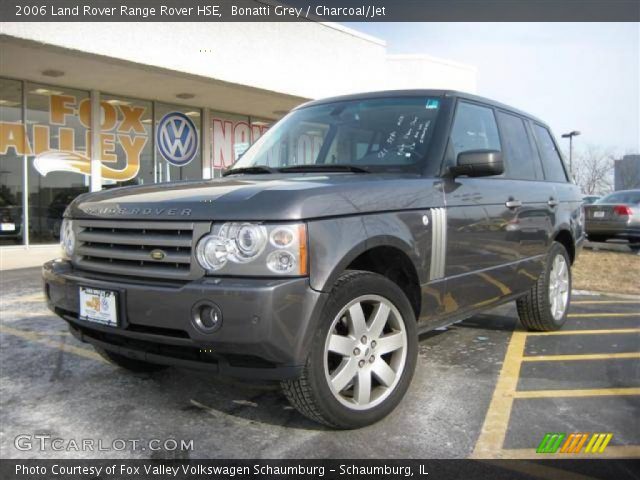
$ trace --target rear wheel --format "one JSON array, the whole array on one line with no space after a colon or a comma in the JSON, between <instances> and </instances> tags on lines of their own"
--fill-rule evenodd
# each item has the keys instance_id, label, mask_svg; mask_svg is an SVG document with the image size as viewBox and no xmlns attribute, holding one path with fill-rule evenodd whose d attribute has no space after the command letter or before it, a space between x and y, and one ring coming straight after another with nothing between
<instances>
[{"instance_id":1,"label":"rear wheel","mask_svg":"<svg viewBox=\"0 0 640 480\"><path fill-rule=\"evenodd\" d=\"M94 349L104 358L110 362L120 367L133 372L153 372L166 369L169 366L156 364L130 358L102 348L94 346Z\"/></svg>"},{"instance_id":2,"label":"rear wheel","mask_svg":"<svg viewBox=\"0 0 640 480\"><path fill-rule=\"evenodd\" d=\"M527 295L517 300L517 308L520 320L527 329L537 331L551 331L560 329L565 322L570 305L571 283L571 273L570 260L564 245L554 241L547 258L545 268L535 284Z\"/></svg>"},{"instance_id":3,"label":"rear wheel","mask_svg":"<svg viewBox=\"0 0 640 480\"><path fill-rule=\"evenodd\" d=\"M308 359L300 378L282 383L283 390L292 405L308 418L335 428L346 429L357 428L377 422L391 412L405 395L413 375L417 358L417 339L415 314L406 296L398 286L383 276L369 272L353 271L342 275L334 287L324 312L323 321L316 332Z\"/></svg>"}]
</instances>

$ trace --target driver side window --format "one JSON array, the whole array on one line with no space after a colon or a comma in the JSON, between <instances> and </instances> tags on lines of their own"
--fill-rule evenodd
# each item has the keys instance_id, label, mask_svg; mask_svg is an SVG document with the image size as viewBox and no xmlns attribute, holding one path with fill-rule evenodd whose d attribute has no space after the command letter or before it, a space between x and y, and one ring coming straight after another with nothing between
<instances>
[{"instance_id":1,"label":"driver side window","mask_svg":"<svg viewBox=\"0 0 640 480\"><path fill-rule=\"evenodd\" d=\"M501 151L500 141L495 117L492 109L477 105L464 102L459 102L456 113L449 144L453 151L454 157L456 159L459 153L472 150L494 150Z\"/></svg>"}]
</instances>

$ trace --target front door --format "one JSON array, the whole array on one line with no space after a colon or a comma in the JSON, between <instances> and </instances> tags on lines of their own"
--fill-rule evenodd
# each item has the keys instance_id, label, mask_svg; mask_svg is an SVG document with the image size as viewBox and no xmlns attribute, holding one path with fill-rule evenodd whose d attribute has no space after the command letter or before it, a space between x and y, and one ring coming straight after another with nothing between
<instances>
[{"instance_id":1,"label":"front door","mask_svg":"<svg viewBox=\"0 0 640 480\"><path fill-rule=\"evenodd\" d=\"M457 313L483 306L513 293L514 267L520 257L518 245L508 238L508 225L515 223L519 207L518 194L504 175L475 178L461 176L454 179L448 178L444 183L447 221L446 264L445 268L446 294L455 305ZM447 163L451 166L461 152L474 150L503 150L493 108L483 105L459 100L448 146Z\"/></svg>"}]
</instances>

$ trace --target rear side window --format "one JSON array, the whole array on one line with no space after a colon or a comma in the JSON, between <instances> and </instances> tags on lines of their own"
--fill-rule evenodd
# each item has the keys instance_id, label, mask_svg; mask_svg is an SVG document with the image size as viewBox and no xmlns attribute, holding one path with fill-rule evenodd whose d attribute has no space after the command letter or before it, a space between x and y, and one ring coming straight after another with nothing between
<instances>
[{"instance_id":1,"label":"rear side window","mask_svg":"<svg viewBox=\"0 0 640 480\"><path fill-rule=\"evenodd\" d=\"M546 180L557 182L567 182L567 178L560 155L556 148L552 138L549 132L546 128L534 123L533 126L542 161Z\"/></svg>"},{"instance_id":2,"label":"rear side window","mask_svg":"<svg viewBox=\"0 0 640 480\"><path fill-rule=\"evenodd\" d=\"M537 154L535 154L524 122L520 117L502 112L497 112L497 116L501 131L507 165L507 174L509 178L515 179L534 180L537 178L536 173L535 162L538 162Z\"/></svg>"},{"instance_id":3,"label":"rear side window","mask_svg":"<svg viewBox=\"0 0 640 480\"><path fill-rule=\"evenodd\" d=\"M450 144L453 148L455 158L462 152L474 150L501 150L499 137L495 117L492 109L477 105L464 102L459 102L451 135L451 140Z\"/></svg>"}]
</instances>

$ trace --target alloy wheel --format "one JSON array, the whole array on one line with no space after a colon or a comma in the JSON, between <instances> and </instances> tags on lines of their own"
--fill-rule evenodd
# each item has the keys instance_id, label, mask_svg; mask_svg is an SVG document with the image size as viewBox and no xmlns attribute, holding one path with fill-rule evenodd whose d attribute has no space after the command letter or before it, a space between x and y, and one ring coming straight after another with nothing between
<instances>
[{"instance_id":1,"label":"alloy wheel","mask_svg":"<svg viewBox=\"0 0 640 480\"><path fill-rule=\"evenodd\" d=\"M324 350L325 375L330 389L335 398L349 408L356 410L364 410L372 408L381 403L393 392L401 377L406 364L407 350L407 333L403 318L397 308L386 298L376 295L366 295L354 299L344 307L334 319L327 335Z\"/></svg>"},{"instance_id":2,"label":"alloy wheel","mask_svg":"<svg viewBox=\"0 0 640 480\"><path fill-rule=\"evenodd\" d=\"M554 319L558 322L563 317L566 310L569 296L569 269L564 255L556 255L553 261L549 279L549 301L551 308L551 313Z\"/></svg>"}]
</instances>

